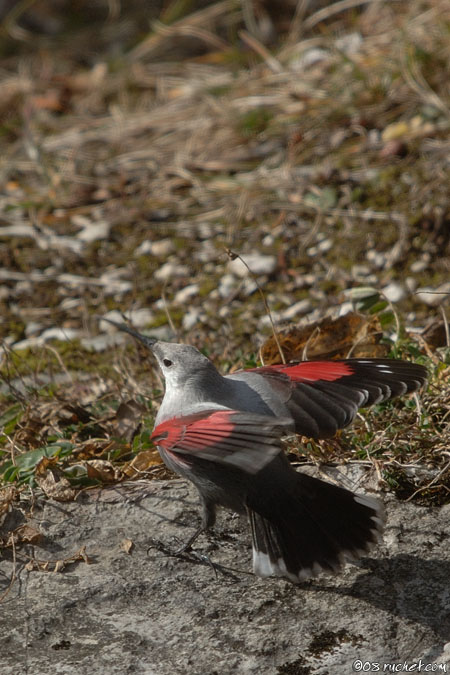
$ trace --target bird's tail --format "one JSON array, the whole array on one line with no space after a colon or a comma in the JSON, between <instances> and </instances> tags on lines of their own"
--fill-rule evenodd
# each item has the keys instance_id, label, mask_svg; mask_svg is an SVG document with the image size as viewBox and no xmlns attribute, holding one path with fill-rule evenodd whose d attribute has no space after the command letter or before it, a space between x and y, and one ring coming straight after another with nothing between
<instances>
[{"instance_id":1,"label":"bird's tail","mask_svg":"<svg viewBox=\"0 0 450 675\"><path fill-rule=\"evenodd\" d=\"M285 577L296 584L321 572L336 572L346 560L354 560L362 556L380 539L385 520L383 505L373 497L355 494L345 489L294 471L295 476L288 489L267 493L262 503L248 503L248 513L251 526L253 545L253 569L255 574L263 577L272 576Z\"/></svg>"}]
</instances>

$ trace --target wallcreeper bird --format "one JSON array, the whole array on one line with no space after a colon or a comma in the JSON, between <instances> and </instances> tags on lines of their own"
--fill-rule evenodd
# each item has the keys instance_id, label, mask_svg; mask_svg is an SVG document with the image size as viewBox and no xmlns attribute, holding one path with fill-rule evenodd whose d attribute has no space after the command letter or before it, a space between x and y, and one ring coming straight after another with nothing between
<instances>
[{"instance_id":1,"label":"wallcreeper bird","mask_svg":"<svg viewBox=\"0 0 450 675\"><path fill-rule=\"evenodd\" d=\"M166 465L175 472L193 482L198 490L203 506L202 524L184 549L189 548L198 534L214 525L217 505L247 515L251 526L253 549L253 570L256 575L284 577L295 583L322 572L338 570L346 559L355 560L369 550L379 537L384 525L384 508L375 498L359 494L298 472L291 467L282 449L281 437L294 433L317 439L328 437L352 422L359 408L418 390L425 382L427 373L423 366L399 360L373 359L320 360L256 368L222 376L208 358L192 346L164 342L141 335L126 325L107 320L136 338L149 348L156 358L165 378L166 391L156 419L152 436Z\"/></svg>"}]
</instances>

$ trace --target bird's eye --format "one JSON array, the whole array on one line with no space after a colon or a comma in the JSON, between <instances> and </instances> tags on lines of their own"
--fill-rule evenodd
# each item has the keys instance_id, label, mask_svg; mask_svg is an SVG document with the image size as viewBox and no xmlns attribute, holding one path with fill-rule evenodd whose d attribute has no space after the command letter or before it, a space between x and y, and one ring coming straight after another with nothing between
<instances>
[{"instance_id":1,"label":"bird's eye","mask_svg":"<svg viewBox=\"0 0 450 675\"><path fill-rule=\"evenodd\" d=\"M164 366L169 367L172 365L172 361L168 359L163 359L163 362Z\"/></svg>"}]
</instances>

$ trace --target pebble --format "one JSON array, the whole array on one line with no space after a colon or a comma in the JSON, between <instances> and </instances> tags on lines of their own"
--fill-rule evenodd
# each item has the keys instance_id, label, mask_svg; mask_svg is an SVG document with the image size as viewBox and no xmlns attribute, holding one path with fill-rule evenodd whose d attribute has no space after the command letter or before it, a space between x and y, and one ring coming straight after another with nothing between
<instances>
[{"instance_id":1,"label":"pebble","mask_svg":"<svg viewBox=\"0 0 450 675\"><path fill-rule=\"evenodd\" d=\"M191 284L178 291L173 298L173 302L176 304L184 305L189 299L197 295L199 291L199 284Z\"/></svg>"},{"instance_id":2,"label":"pebble","mask_svg":"<svg viewBox=\"0 0 450 675\"><path fill-rule=\"evenodd\" d=\"M39 322L33 321L31 321L26 325L25 330L25 334L28 338L34 335L35 335L41 331L43 327L43 324Z\"/></svg>"},{"instance_id":3,"label":"pebble","mask_svg":"<svg viewBox=\"0 0 450 675\"><path fill-rule=\"evenodd\" d=\"M62 341L69 341L81 336L82 332L76 329L54 327L46 330L41 334L37 336L27 338L11 345L11 349L16 350L21 350L33 347L42 346L47 341L52 339Z\"/></svg>"},{"instance_id":4,"label":"pebble","mask_svg":"<svg viewBox=\"0 0 450 675\"><path fill-rule=\"evenodd\" d=\"M152 255L156 257L166 257L175 250L175 246L171 238L168 238L157 241L144 240L135 250L134 255L136 256L147 255Z\"/></svg>"},{"instance_id":5,"label":"pebble","mask_svg":"<svg viewBox=\"0 0 450 675\"><path fill-rule=\"evenodd\" d=\"M233 292L236 287L236 282L235 277L231 274L224 274L221 278L219 283L218 290L219 295L223 298L227 298Z\"/></svg>"},{"instance_id":6,"label":"pebble","mask_svg":"<svg viewBox=\"0 0 450 675\"><path fill-rule=\"evenodd\" d=\"M154 273L154 277L159 281L168 281L172 278L185 276L189 276L190 271L188 267L183 265L178 264L174 262L169 261L163 265Z\"/></svg>"},{"instance_id":7,"label":"pebble","mask_svg":"<svg viewBox=\"0 0 450 675\"><path fill-rule=\"evenodd\" d=\"M426 270L429 264L429 261L424 259L420 259L422 260L417 260L412 263L410 267L411 274L412 273L420 273Z\"/></svg>"},{"instance_id":8,"label":"pebble","mask_svg":"<svg viewBox=\"0 0 450 675\"><path fill-rule=\"evenodd\" d=\"M366 256L367 260L372 263L375 267L379 268L383 268L386 264L386 255L383 253L370 249L372 250L367 251Z\"/></svg>"},{"instance_id":9,"label":"pebble","mask_svg":"<svg viewBox=\"0 0 450 675\"><path fill-rule=\"evenodd\" d=\"M202 322L206 319L206 315L204 313L201 308L195 307L190 307L183 317L182 322L182 326L185 331L190 331L194 326L200 322Z\"/></svg>"},{"instance_id":10,"label":"pebble","mask_svg":"<svg viewBox=\"0 0 450 675\"><path fill-rule=\"evenodd\" d=\"M352 276L356 279L363 277L362 278L369 276L371 272L370 268L366 265L365 265L356 264L352 266Z\"/></svg>"},{"instance_id":11,"label":"pebble","mask_svg":"<svg viewBox=\"0 0 450 675\"><path fill-rule=\"evenodd\" d=\"M154 313L150 309L146 308L139 308L141 309L127 310L126 316L133 325L138 328L147 326L153 321L154 317ZM119 321L123 321L122 317Z\"/></svg>"},{"instance_id":12,"label":"pebble","mask_svg":"<svg viewBox=\"0 0 450 675\"><path fill-rule=\"evenodd\" d=\"M263 275L268 275L274 272L277 266L277 260L275 256L271 255L264 255L257 253L250 253L241 256L250 269L252 273L258 276ZM236 259L228 263L228 267L231 272L237 276L243 278L249 275L249 271L243 262L238 257Z\"/></svg>"},{"instance_id":13,"label":"pebble","mask_svg":"<svg viewBox=\"0 0 450 675\"><path fill-rule=\"evenodd\" d=\"M81 228L76 236L81 242L89 243L94 241L107 239L109 235L111 227L111 222L103 221L94 222L88 218L80 214L76 214L71 218L71 222L76 226Z\"/></svg>"},{"instance_id":14,"label":"pebble","mask_svg":"<svg viewBox=\"0 0 450 675\"><path fill-rule=\"evenodd\" d=\"M321 253L325 253L329 251L332 247L333 243L332 239L324 239L316 245L308 248L306 252L308 256L313 257Z\"/></svg>"},{"instance_id":15,"label":"pebble","mask_svg":"<svg viewBox=\"0 0 450 675\"><path fill-rule=\"evenodd\" d=\"M442 303L447 299L450 294L450 281L435 288L429 287L420 288L416 293L415 297L416 297L421 301L430 306L437 306Z\"/></svg>"},{"instance_id":16,"label":"pebble","mask_svg":"<svg viewBox=\"0 0 450 675\"><path fill-rule=\"evenodd\" d=\"M416 290L418 282L417 281L414 277L407 277L405 280L405 285L409 292L412 293Z\"/></svg>"},{"instance_id":17,"label":"pebble","mask_svg":"<svg viewBox=\"0 0 450 675\"><path fill-rule=\"evenodd\" d=\"M273 322L285 321L289 321L302 314L302 315L308 313L312 307L310 300L306 298L297 302L283 310L279 311L272 311L271 314ZM271 324L269 315L264 315L258 322L260 326L266 326Z\"/></svg>"},{"instance_id":18,"label":"pebble","mask_svg":"<svg viewBox=\"0 0 450 675\"><path fill-rule=\"evenodd\" d=\"M402 285L397 282L392 282L382 289L382 291L387 300L394 303L398 302L406 297L406 289Z\"/></svg>"},{"instance_id":19,"label":"pebble","mask_svg":"<svg viewBox=\"0 0 450 675\"><path fill-rule=\"evenodd\" d=\"M312 305L309 299L306 298L295 303L286 309L281 312L281 318L284 320L288 320L292 319L298 315L307 313L312 310Z\"/></svg>"},{"instance_id":20,"label":"pebble","mask_svg":"<svg viewBox=\"0 0 450 675\"><path fill-rule=\"evenodd\" d=\"M125 343L126 339L125 334L118 331L114 333L108 334L104 333L93 337L81 339L81 345L87 350L93 352L102 352Z\"/></svg>"}]
</instances>

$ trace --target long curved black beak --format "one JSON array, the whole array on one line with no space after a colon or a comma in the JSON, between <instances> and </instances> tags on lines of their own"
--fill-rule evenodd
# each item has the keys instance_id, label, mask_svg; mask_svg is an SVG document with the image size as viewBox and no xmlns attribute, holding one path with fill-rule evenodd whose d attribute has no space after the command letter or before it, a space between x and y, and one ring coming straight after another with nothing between
<instances>
[{"instance_id":1,"label":"long curved black beak","mask_svg":"<svg viewBox=\"0 0 450 675\"><path fill-rule=\"evenodd\" d=\"M148 349L152 350L153 345L157 342L157 338L152 338L139 333L124 323L120 323L104 317L100 317L102 321L105 321L115 326L120 330L129 334L146 346Z\"/></svg>"}]
</instances>

